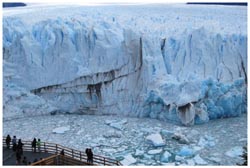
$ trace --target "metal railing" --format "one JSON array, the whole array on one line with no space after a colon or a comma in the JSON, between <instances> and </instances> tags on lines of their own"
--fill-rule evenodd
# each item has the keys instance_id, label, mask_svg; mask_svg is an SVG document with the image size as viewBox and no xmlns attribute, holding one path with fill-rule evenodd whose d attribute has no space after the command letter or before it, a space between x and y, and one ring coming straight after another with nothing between
<instances>
[{"instance_id":1,"label":"metal railing","mask_svg":"<svg viewBox=\"0 0 250 168\"><path fill-rule=\"evenodd\" d=\"M45 142L41 142L41 146L40 148L41 152L43 152L55 155L59 154L63 149L64 151L64 156L73 158L74 160L78 160L84 162L88 161L87 160L87 156L85 152L78 150L73 149L60 145L53 143ZM97 155L93 155L93 165L98 165L117 166L121 166L122 164L117 160L101 156ZM32 152L32 141L30 141L22 140L23 146L23 151L27 151ZM6 137L3 137L3 147L7 147L6 142ZM11 146L12 148L12 143Z\"/></svg>"}]
</instances>

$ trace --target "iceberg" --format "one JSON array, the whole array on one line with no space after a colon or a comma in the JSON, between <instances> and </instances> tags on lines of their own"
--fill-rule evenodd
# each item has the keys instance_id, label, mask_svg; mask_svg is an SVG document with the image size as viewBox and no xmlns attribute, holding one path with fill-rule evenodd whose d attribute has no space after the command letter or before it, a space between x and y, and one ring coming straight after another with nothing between
<instances>
[{"instance_id":1,"label":"iceberg","mask_svg":"<svg viewBox=\"0 0 250 168\"><path fill-rule=\"evenodd\" d=\"M30 104L25 101L21 102L32 109L35 105L37 110L30 112L34 115L62 113L129 116L134 117L146 117L188 125L204 123L212 119L227 117L235 117L247 112L247 7L237 7L211 6L197 8L197 6L180 4L170 5L160 6L140 5L125 6L101 6L89 7L83 6L31 7L24 13L25 8L12 10L3 10L3 91L4 118L10 117L11 112L15 110L19 117L23 116L20 110L16 110L15 102L7 103L8 96L14 90L6 89L12 85L16 88L26 90L30 97L36 97L37 101L43 103Z\"/></svg>"}]
</instances>

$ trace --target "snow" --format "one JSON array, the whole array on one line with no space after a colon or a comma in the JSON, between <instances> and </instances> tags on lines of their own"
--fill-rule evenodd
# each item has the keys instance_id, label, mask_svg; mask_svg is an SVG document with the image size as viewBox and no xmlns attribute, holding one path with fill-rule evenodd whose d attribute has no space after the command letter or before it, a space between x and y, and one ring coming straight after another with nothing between
<instances>
[{"instance_id":1,"label":"snow","mask_svg":"<svg viewBox=\"0 0 250 168\"><path fill-rule=\"evenodd\" d=\"M154 134L152 134L147 136L146 139L147 141L155 147L160 147L165 145L165 143L160 134L158 133Z\"/></svg>"},{"instance_id":2,"label":"snow","mask_svg":"<svg viewBox=\"0 0 250 168\"><path fill-rule=\"evenodd\" d=\"M70 130L70 126L62 126L64 127L59 127L52 130L53 133L60 134L64 134L65 132Z\"/></svg>"},{"instance_id":3,"label":"snow","mask_svg":"<svg viewBox=\"0 0 250 168\"><path fill-rule=\"evenodd\" d=\"M30 6L13 9L3 9L3 78L4 120L28 115L39 115L61 113L66 113L128 116L133 117L146 117L188 125L204 123L217 118L238 116L247 111L246 73L247 67L247 8L239 6L230 7L226 6L211 6L176 4L167 4L163 5L133 5L81 6L77 5L39 6ZM10 97L16 97L23 90L28 93L26 99L8 101ZM119 130L123 129L124 124L111 122L110 126ZM27 109L28 112L22 113L22 109Z\"/></svg>"}]
</instances>

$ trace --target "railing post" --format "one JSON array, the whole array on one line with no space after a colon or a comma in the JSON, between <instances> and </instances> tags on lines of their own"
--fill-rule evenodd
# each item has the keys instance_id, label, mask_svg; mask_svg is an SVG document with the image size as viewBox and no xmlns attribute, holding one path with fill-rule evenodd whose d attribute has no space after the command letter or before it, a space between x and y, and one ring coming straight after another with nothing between
<instances>
[{"instance_id":1,"label":"railing post","mask_svg":"<svg viewBox=\"0 0 250 168\"><path fill-rule=\"evenodd\" d=\"M74 152L72 148L72 158L74 158Z\"/></svg>"},{"instance_id":2,"label":"railing post","mask_svg":"<svg viewBox=\"0 0 250 168\"><path fill-rule=\"evenodd\" d=\"M104 167L105 165L105 157L104 159Z\"/></svg>"},{"instance_id":3,"label":"railing post","mask_svg":"<svg viewBox=\"0 0 250 168\"><path fill-rule=\"evenodd\" d=\"M44 152L46 152L45 141L44 143Z\"/></svg>"},{"instance_id":4,"label":"railing post","mask_svg":"<svg viewBox=\"0 0 250 168\"><path fill-rule=\"evenodd\" d=\"M80 162L82 159L82 155L80 150Z\"/></svg>"},{"instance_id":5,"label":"railing post","mask_svg":"<svg viewBox=\"0 0 250 168\"><path fill-rule=\"evenodd\" d=\"M56 143L56 155L58 152L58 147Z\"/></svg>"}]
</instances>

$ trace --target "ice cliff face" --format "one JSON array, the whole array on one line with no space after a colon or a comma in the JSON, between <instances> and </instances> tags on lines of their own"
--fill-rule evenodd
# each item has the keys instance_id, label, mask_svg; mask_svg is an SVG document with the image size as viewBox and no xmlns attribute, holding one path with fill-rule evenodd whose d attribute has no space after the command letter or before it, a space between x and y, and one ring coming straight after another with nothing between
<instances>
[{"instance_id":1,"label":"ice cliff face","mask_svg":"<svg viewBox=\"0 0 250 168\"><path fill-rule=\"evenodd\" d=\"M156 6L151 7L147 6L140 7L120 6L121 12L117 10L115 6L105 7L82 7L56 8L46 7L39 10L45 10L44 15L39 15L36 8L31 8L26 14L21 11L4 11L3 26L4 89L4 118L10 118L20 114L24 104L36 114L53 114L57 112L88 114L113 114L140 117L146 117L157 118L165 121L169 120L188 125L205 122L211 119L224 117L237 116L247 111L247 95L246 91L247 83L247 54L246 9L242 7L210 7L216 14L203 14L195 7L190 6L192 9L177 5L177 7L169 6L162 7ZM30 101L22 101L11 94L12 90L27 92ZM230 20L220 18L219 13L230 15ZM146 16L144 8L152 10L152 15ZM34 14L37 18L27 19L30 14ZM164 11L166 15L161 14L159 10ZM175 15L174 20L171 16L175 11ZM35 102L30 106L31 99ZM184 8L184 13L178 10ZM201 7L203 12L207 10ZM239 23L236 27L233 23ZM219 21L224 22L221 26Z\"/></svg>"}]
</instances>

